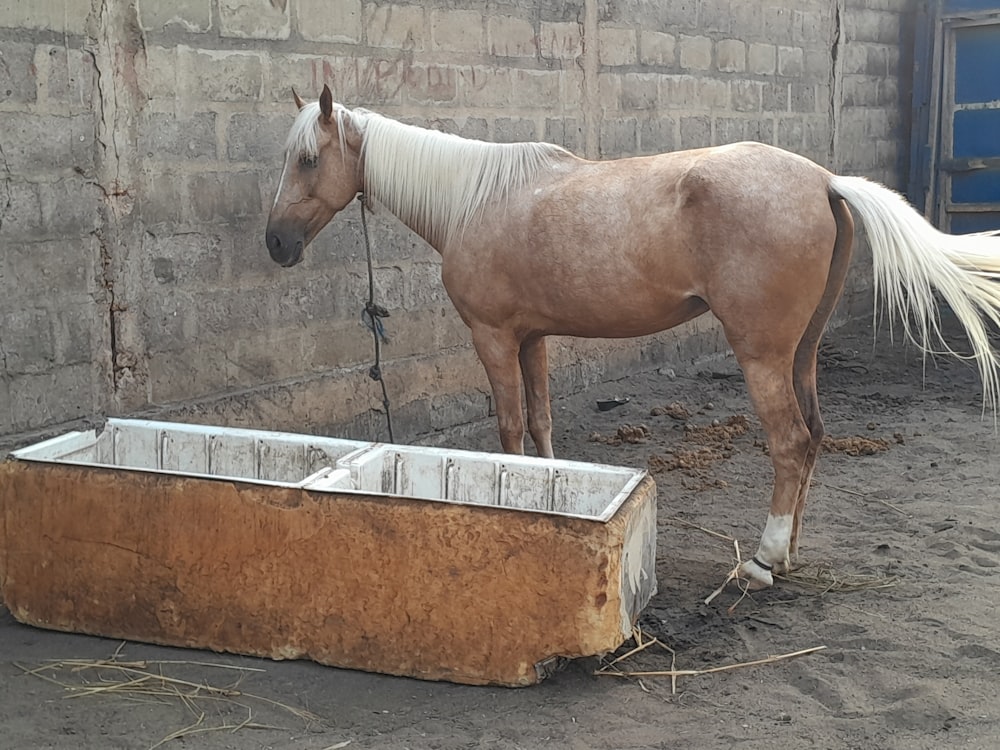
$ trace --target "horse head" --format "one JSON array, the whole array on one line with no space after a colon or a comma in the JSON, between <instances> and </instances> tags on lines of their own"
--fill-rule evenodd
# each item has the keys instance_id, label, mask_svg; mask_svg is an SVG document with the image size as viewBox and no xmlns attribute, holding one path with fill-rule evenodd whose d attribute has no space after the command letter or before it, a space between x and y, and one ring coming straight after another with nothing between
<instances>
[{"instance_id":1,"label":"horse head","mask_svg":"<svg viewBox=\"0 0 1000 750\"><path fill-rule=\"evenodd\" d=\"M307 104L293 91L293 95L299 111L288 137L283 168L267 223L265 241L271 258L283 267L291 267L302 260L304 249L327 223L362 190L359 167L362 142L362 135L349 110L333 101L331 90L325 84L319 102Z\"/></svg>"}]
</instances>

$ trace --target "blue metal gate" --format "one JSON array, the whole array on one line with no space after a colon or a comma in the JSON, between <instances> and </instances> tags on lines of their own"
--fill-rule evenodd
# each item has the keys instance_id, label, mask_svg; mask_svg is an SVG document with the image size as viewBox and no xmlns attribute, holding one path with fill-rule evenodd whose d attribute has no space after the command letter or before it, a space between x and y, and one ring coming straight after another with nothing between
<instances>
[{"instance_id":1,"label":"blue metal gate","mask_svg":"<svg viewBox=\"0 0 1000 750\"><path fill-rule=\"evenodd\" d=\"M996 0L936 0L924 4L918 18L915 58L913 138L909 198L942 230L958 233L1000 229L1000 2Z\"/></svg>"}]
</instances>

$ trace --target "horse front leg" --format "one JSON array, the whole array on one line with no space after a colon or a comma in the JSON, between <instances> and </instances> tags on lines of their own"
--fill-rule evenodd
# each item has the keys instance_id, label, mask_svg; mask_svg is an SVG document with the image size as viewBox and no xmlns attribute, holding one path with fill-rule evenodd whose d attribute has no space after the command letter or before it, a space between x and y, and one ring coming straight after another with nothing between
<instances>
[{"instance_id":1,"label":"horse front leg","mask_svg":"<svg viewBox=\"0 0 1000 750\"><path fill-rule=\"evenodd\" d=\"M519 355L521 370L523 376L528 418L528 428L539 456L550 458L554 456L551 437L552 424L549 388L547 354L545 338L541 336L523 341Z\"/></svg>"},{"instance_id":2,"label":"horse front leg","mask_svg":"<svg viewBox=\"0 0 1000 750\"><path fill-rule=\"evenodd\" d=\"M520 341L509 331L479 326L472 326L473 344L487 374L493 394L501 444L505 453L524 454L524 425L521 394L522 384L519 363Z\"/></svg>"}]
</instances>

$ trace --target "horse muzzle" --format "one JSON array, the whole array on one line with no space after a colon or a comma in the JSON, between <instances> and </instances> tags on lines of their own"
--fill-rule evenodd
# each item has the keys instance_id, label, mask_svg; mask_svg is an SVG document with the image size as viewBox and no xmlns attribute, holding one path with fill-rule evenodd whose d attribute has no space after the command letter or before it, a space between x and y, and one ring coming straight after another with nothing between
<instances>
[{"instance_id":1,"label":"horse muzzle","mask_svg":"<svg viewBox=\"0 0 1000 750\"><path fill-rule=\"evenodd\" d=\"M269 254L273 261L286 268L294 266L302 260L305 243L303 236L293 236L267 228L265 239Z\"/></svg>"}]
</instances>

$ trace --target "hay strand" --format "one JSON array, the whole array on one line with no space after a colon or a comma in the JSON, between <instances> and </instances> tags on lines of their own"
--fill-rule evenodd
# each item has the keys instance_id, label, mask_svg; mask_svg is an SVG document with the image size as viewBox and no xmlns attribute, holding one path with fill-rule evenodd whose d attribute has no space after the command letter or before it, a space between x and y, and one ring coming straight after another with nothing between
<instances>
[{"instance_id":1,"label":"hay strand","mask_svg":"<svg viewBox=\"0 0 1000 750\"><path fill-rule=\"evenodd\" d=\"M118 661L120 647L110 659L94 660L71 659L67 660L51 660L41 665L32 667L14 663L24 673L61 687L70 699L104 696L112 696L131 701L167 703L175 701L184 706L195 718L193 723L167 735L150 746L150 750L160 747L174 740L207 732L226 731L233 733L247 729L280 729L280 727L254 722L252 708L243 701L267 705L285 712L308 723L323 723L323 719L307 710L288 705L277 700L249 693L241 689L241 683L249 673L267 671L263 669L197 661ZM238 672L236 679L226 685L214 685L207 682L197 682L163 674L164 665L205 667ZM237 723L205 724L206 713L199 705L201 701L224 702L247 710L247 718Z\"/></svg>"},{"instance_id":2,"label":"hay strand","mask_svg":"<svg viewBox=\"0 0 1000 750\"><path fill-rule=\"evenodd\" d=\"M618 670L598 671L597 674L621 677L647 678L652 677L679 677L698 676L752 667L774 664L825 650L828 646L822 645L784 654L774 655L750 661L701 669L678 670L673 667L669 670L640 671L628 672Z\"/></svg>"},{"instance_id":3,"label":"hay strand","mask_svg":"<svg viewBox=\"0 0 1000 750\"><path fill-rule=\"evenodd\" d=\"M898 576L869 574L837 573L830 565L811 565L779 575L774 576L781 580L801 585L818 591L820 596L831 592L853 592L867 590L877 590L889 588L895 586L898 581Z\"/></svg>"}]
</instances>

